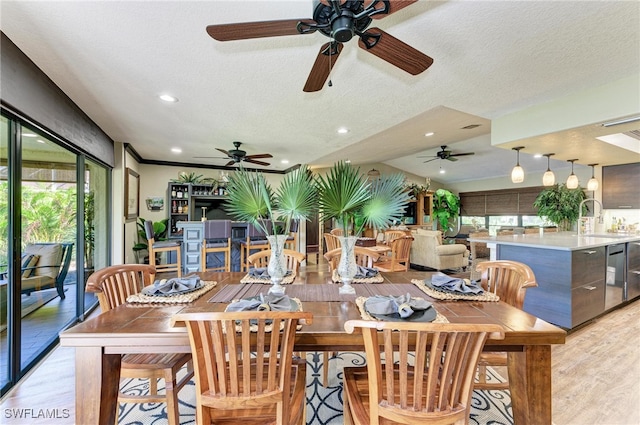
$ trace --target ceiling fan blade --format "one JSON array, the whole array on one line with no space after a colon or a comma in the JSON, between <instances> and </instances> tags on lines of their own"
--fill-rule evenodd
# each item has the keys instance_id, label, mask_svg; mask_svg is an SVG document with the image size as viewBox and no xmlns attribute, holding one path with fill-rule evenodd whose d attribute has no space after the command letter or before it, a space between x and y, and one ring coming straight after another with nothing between
<instances>
[{"instance_id":1,"label":"ceiling fan blade","mask_svg":"<svg viewBox=\"0 0 640 425\"><path fill-rule=\"evenodd\" d=\"M445 159L451 161L458 161L458 159L452 156L450 156L443 159Z\"/></svg>"},{"instance_id":2,"label":"ceiling fan blade","mask_svg":"<svg viewBox=\"0 0 640 425\"><path fill-rule=\"evenodd\" d=\"M328 42L322 46L319 52L303 89L304 92L313 92L321 90L330 73L342 49L343 45L342 43L336 43Z\"/></svg>"},{"instance_id":3,"label":"ceiling fan blade","mask_svg":"<svg viewBox=\"0 0 640 425\"><path fill-rule=\"evenodd\" d=\"M449 155L452 157L465 156L473 155L476 153L472 152L466 152L468 153L463 153L453 154Z\"/></svg>"},{"instance_id":4,"label":"ceiling fan blade","mask_svg":"<svg viewBox=\"0 0 640 425\"><path fill-rule=\"evenodd\" d=\"M245 158L244 161L247 162L256 164L265 166L269 166L271 164L261 161L259 161L248 158Z\"/></svg>"},{"instance_id":5,"label":"ceiling fan blade","mask_svg":"<svg viewBox=\"0 0 640 425\"><path fill-rule=\"evenodd\" d=\"M223 153L228 156L229 156L229 152L225 150L218 148L215 149Z\"/></svg>"},{"instance_id":6,"label":"ceiling fan blade","mask_svg":"<svg viewBox=\"0 0 640 425\"><path fill-rule=\"evenodd\" d=\"M372 15L371 18L376 19L381 19L406 7L412 4L417 2L419 0L394 0L389 2L389 10L387 14L380 14ZM379 9L381 7L376 6L376 9Z\"/></svg>"},{"instance_id":7,"label":"ceiling fan blade","mask_svg":"<svg viewBox=\"0 0 640 425\"><path fill-rule=\"evenodd\" d=\"M234 23L214 25L209 25L206 29L208 34L213 38L219 41L230 41L246 39L269 37L293 35L300 35L301 33L297 30L297 26L300 21L306 24L315 24L315 21L308 19L289 19L287 20L261 21L256 22Z\"/></svg>"},{"instance_id":8,"label":"ceiling fan blade","mask_svg":"<svg viewBox=\"0 0 640 425\"><path fill-rule=\"evenodd\" d=\"M427 163L441 158L432 158L434 159L430 159L426 161L423 161L423 163Z\"/></svg>"},{"instance_id":9,"label":"ceiling fan blade","mask_svg":"<svg viewBox=\"0 0 640 425\"><path fill-rule=\"evenodd\" d=\"M272 158L274 157L270 154L266 153L267 154L257 154L249 155L245 156L246 159L250 159L265 158Z\"/></svg>"},{"instance_id":10,"label":"ceiling fan blade","mask_svg":"<svg viewBox=\"0 0 640 425\"><path fill-rule=\"evenodd\" d=\"M432 58L401 41L378 28L369 28L358 41L358 45L363 49L373 54L395 66L413 75L416 75L424 71L431 66L433 62Z\"/></svg>"},{"instance_id":11,"label":"ceiling fan blade","mask_svg":"<svg viewBox=\"0 0 640 425\"><path fill-rule=\"evenodd\" d=\"M232 160L227 163L224 165L227 167L234 165L237 162L234 160Z\"/></svg>"}]
</instances>

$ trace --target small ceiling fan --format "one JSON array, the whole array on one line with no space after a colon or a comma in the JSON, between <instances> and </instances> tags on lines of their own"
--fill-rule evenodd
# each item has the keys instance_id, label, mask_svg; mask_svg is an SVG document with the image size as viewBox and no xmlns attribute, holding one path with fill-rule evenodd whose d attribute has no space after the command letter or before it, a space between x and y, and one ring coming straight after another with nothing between
<instances>
[{"instance_id":1,"label":"small ceiling fan","mask_svg":"<svg viewBox=\"0 0 640 425\"><path fill-rule=\"evenodd\" d=\"M207 33L213 38L219 41L229 41L256 38L308 34L318 31L332 40L321 47L303 90L308 93L321 90L343 48L343 43L349 41L355 36L359 37L358 44L360 48L373 54L395 66L415 76L426 70L433 62L432 58L388 34L379 28L368 28L373 19L381 19L418 1L419 0L372 0L368 1L356 0L313 0L313 19L293 19L224 24L207 26Z\"/></svg>"},{"instance_id":2,"label":"small ceiling fan","mask_svg":"<svg viewBox=\"0 0 640 425\"><path fill-rule=\"evenodd\" d=\"M242 143L238 141L234 141L233 144L235 148L227 151L223 149L215 148L226 155L226 157L218 157L198 156L193 158L208 158L206 159L224 158L224 159L228 158L231 160L224 166L231 166L242 161L246 162L265 166L269 166L270 164L262 161L258 161L257 159L270 158L274 157L270 153L260 154L247 155L246 151L239 149Z\"/></svg>"},{"instance_id":3,"label":"small ceiling fan","mask_svg":"<svg viewBox=\"0 0 640 425\"><path fill-rule=\"evenodd\" d=\"M459 159L456 157L474 155L474 152L458 153L452 153L452 151L445 148L447 148L446 144L441 146L441 151L436 152L436 155L418 156L418 158L432 158L425 161L425 163L433 161L438 159L442 159L452 161L456 161Z\"/></svg>"}]
</instances>

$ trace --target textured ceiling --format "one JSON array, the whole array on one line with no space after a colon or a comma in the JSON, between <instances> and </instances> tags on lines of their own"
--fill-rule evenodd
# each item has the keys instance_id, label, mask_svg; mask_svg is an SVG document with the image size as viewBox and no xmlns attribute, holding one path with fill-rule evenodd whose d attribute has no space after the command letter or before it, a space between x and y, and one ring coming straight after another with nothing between
<instances>
[{"instance_id":1,"label":"textured ceiling","mask_svg":"<svg viewBox=\"0 0 640 425\"><path fill-rule=\"evenodd\" d=\"M491 121L510 113L555 100L572 93L632 76L640 77L640 2L631 1L421 1L374 23L378 27L434 58L433 66L414 77L359 48L355 39L346 44L331 74L332 85L312 94L301 91L321 45L329 40L320 34L219 42L209 37L204 29L210 24L312 17L311 0L290 1L45 1L3 1L0 5L2 31L114 140L130 144L144 159L218 165L225 165L226 159L193 159L197 156L220 156L214 148L231 149L233 140L241 141L248 154L272 153L271 169L282 170L300 162L322 167L338 159L350 159L356 164L385 163L415 174L445 182L487 178L508 174L515 158L512 151L491 146ZM606 147L582 129L570 129L571 143L562 133L529 142L556 154L558 164L575 157L603 164L637 161L640 155ZM455 152L473 151L477 154L446 165L459 168L448 176L438 176L439 160L425 164L420 155L433 155L445 144ZM543 171L547 165L521 154L521 163ZM164 104L156 97L163 92L179 97L178 103ZM459 130L468 124L482 124L474 130ZM341 136L335 131L346 126L350 132ZM171 154L171 147L182 147L182 154ZM428 130L437 133L429 138L423 137ZM585 159L586 151L599 160Z\"/></svg>"}]
</instances>

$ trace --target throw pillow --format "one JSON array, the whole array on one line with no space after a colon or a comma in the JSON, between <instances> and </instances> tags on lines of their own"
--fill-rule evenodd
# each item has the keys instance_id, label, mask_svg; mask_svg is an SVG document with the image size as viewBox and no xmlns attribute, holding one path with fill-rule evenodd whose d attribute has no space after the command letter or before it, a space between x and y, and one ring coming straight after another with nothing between
<instances>
[{"instance_id":1,"label":"throw pillow","mask_svg":"<svg viewBox=\"0 0 640 425\"><path fill-rule=\"evenodd\" d=\"M39 260L41 256L33 254L23 254L22 257L21 268L22 274L22 278L26 278L31 277L34 273L34 268Z\"/></svg>"}]
</instances>

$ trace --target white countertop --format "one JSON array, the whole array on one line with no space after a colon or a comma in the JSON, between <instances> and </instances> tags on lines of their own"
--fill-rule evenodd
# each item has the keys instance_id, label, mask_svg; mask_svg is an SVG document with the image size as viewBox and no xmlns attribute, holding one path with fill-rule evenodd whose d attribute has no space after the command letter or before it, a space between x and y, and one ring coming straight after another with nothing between
<instances>
[{"instance_id":1,"label":"white countertop","mask_svg":"<svg viewBox=\"0 0 640 425\"><path fill-rule=\"evenodd\" d=\"M640 234L630 235L617 234L590 236L582 236L578 237L576 233L570 232L559 232L555 233L545 233L542 237L538 234L510 235L482 237L468 237L469 242L484 242L490 244L497 244L512 245L536 248L563 250L567 250L571 251L628 242L640 241Z\"/></svg>"}]
</instances>

